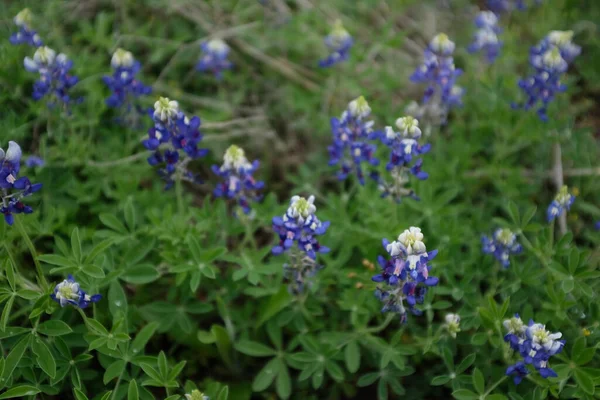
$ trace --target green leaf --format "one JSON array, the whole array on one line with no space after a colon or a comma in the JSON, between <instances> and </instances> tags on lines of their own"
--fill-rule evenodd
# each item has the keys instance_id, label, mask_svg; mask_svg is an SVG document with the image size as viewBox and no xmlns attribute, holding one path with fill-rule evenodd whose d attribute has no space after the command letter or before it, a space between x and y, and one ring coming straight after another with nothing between
<instances>
[{"instance_id":1,"label":"green leaf","mask_svg":"<svg viewBox=\"0 0 600 400\"><path fill-rule=\"evenodd\" d=\"M469 390L465 389L460 389L453 392L452 395L455 399L460 400L475 400L479 398L479 395Z\"/></svg>"},{"instance_id":2,"label":"green leaf","mask_svg":"<svg viewBox=\"0 0 600 400\"><path fill-rule=\"evenodd\" d=\"M282 285L279 291L271 297L270 297L265 306L261 308L261 314L258 319L257 326L260 326L275 315L285 308L291 301L291 297L286 286Z\"/></svg>"},{"instance_id":3,"label":"green leaf","mask_svg":"<svg viewBox=\"0 0 600 400\"><path fill-rule=\"evenodd\" d=\"M338 364L330 360L328 360L325 364L325 368L330 376L336 381L339 382L343 381L344 377L344 375L343 371L339 366Z\"/></svg>"},{"instance_id":4,"label":"green leaf","mask_svg":"<svg viewBox=\"0 0 600 400\"><path fill-rule=\"evenodd\" d=\"M276 391L280 398L285 399L289 398L291 394L291 380L288 369L286 365L282 363L281 368L277 376L276 385Z\"/></svg>"},{"instance_id":5,"label":"green leaf","mask_svg":"<svg viewBox=\"0 0 600 400\"><path fill-rule=\"evenodd\" d=\"M92 264L83 265L82 272L91 277L101 279L105 277L105 274L102 268Z\"/></svg>"},{"instance_id":6,"label":"green leaf","mask_svg":"<svg viewBox=\"0 0 600 400\"><path fill-rule=\"evenodd\" d=\"M166 355L163 350L159 353L158 360L158 364L160 375L163 378L167 378L168 374L168 364L167 360Z\"/></svg>"},{"instance_id":7,"label":"green leaf","mask_svg":"<svg viewBox=\"0 0 600 400\"><path fill-rule=\"evenodd\" d=\"M126 363L124 360L118 360L110 364L105 371L103 378L103 382L105 386L106 384L112 380L120 376L124 370Z\"/></svg>"},{"instance_id":8,"label":"green leaf","mask_svg":"<svg viewBox=\"0 0 600 400\"><path fill-rule=\"evenodd\" d=\"M134 231L136 226L137 220L136 210L134 206L132 197L129 197L126 202L124 210L124 214L126 223L130 231Z\"/></svg>"},{"instance_id":9,"label":"green leaf","mask_svg":"<svg viewBox=\"0 0 600 400\"><path fill-rule=\"evenodd\" d=\"M229 389L228 386L224 386L219 392L217 396L217 400L228 400L229 393Z\"/></svg>"},{"instance_id":10,"label":"green leaf","mask_svg":"<svg viewBox=\"0 0 600 400\"><path fill-rule=\"evenodd\" d=\"M515 202L511 201L510 201L508 205L508 213L510 217L514 224L520 226L520 216L519 209Z\"/></svg>"},{"instance_id":11,"label":"green leaf","mask_svg":"<svg viewBox=\"0 0 600 400\"><path fill-rule=\"evenodd\" d=\"M74 388L74 392L76 399L77 400L89 400L87 396L80 390L76 388Z\"/></svg>"},{"instance_id":12,"label":"green leaf","mask_svg":"<svg viewBox=\"0 0 600 400\"><path fill-rule=\"evenodd\" d=\"M472 353L463 359L456 369L456 374L458 375L462 373L472 365L475 360L476 356L476 353Z\"/></svg>"},{"instance_id":13,"label":"green leaf","mask_svg":"<svg viewBox=\"0 0 600 400\"><path fill-rule=\"evenodd\" d=\"M72 331L71 327L63 321L59 320L48 320L38 325L37 330L40 333L49 336L59 336L71 333Z\"/></svg>"},{"instance_id":14,"label":"green leaf","mask_svg":"<svg viewBox=\"0 0 600 400\"><path fill-rule=\"evenodd\" d=\"M219 353L221 357L228 365L232 365L231 355L231 351L232 345L228 334L226 330L221 326L216 324L211 326L211 331L216 340L216 345Z\"/></svg>"},{"instance_id":15,"label":"green leaf","mask_svg":"<svg viewBox=\"0 0 600 400\"><path fill-rule=\"evenodd\" d=\"M574 281L572 277L568 277L568 278L562 280L561 286L564 293L570 293L574 288Z\"/></svg>"},{"instance_id":16,"label":"green leaf","mask_svg":"<svg viewBox=\"0 0 600 400\"><path fill-rule=\"evenodd\" d=\"M361 355L360 353L360 349L356 341L352 341L345 347L344 354L346 366L349 372L354 373L359 369L360 365L360 359Z\"/></svg>"},{"instance_id":17,"label":"green leaf","mask_svg":"<svg viewBox=\"0 0 600 400\"><path fill-rule=\"evenodd\" d=\"M108 331L101 323L96 320L92 318L87 318L87 324L89 329L94 333L104 336L108 336Z\"/></svg>"},{"instance_id":18,"label":"green leaf","mask_svg":"<svg viewBox=\"0 0 600 400\"><path fill-rule=\"evenodd\" d=\"M0 399L20 398L24 398L26 396L31 396L40 393L40 390L33 386L27 385L22 385L20 386L14 387L1 394L0 395Z\"/></svg>"},{"instance_id":19,"label":"green leaf","mask_svg":"<svg viewBox=\"0 0 600 400\"><path fill-rule=\"evenodd\" d=\"M472 378L472 382L475 389L479 394L483 394L485 390L485 386L484 377L481 371L480 371L476 366L473 371Z\"/></svg>"},{"instance_id":20,"label":"green leaf","mask_svg":"<svg viewBox=\"0 0 600 400\"><path fill-rule=\"evenodd\" d=\"M120 220L115 216L111 214L105 213L104 214L100 214L99 218L103 224L111 229L120 233L127 233L127 230Z\"/></svg>"},{"instance_id":21,"label":"green leaf","mask_svg":"<svg viewBox=\"0 0 600 400\"><path fill-rule=\"evenodd\" d=\"M509 399L504 395L500 394L493 394L489 395L484 399L489 400L505 400Z\"/></svg>"},{"instance_id":22,"label":"green leaf","mask_svg":"<svg viewBox=\"0 0 600 400\"><path fill-rule=\"evenodd\" d=\"M537 208L535 205L528 208L523 216L521 223L521 227L524 228L527 226L536 213Z\"/></svg>"},{"instance_id":23,"label":"green leaf","mask_svg":"<svg viewBox=\"0 0 600 400\"><path fill-rule=\"evenodd\" d=\"M44 295L38 291L26 289L21 289L16 292L17 296L27 300L37 300L40 296Z\"/></svg>"},{"instance_id":24,"label":"green leaf","mask_svg":"<svg viewBox=\"0 0 600 400\"><path fill-rule=\"evenodd\" d=\"M141 241L130 249L124 256L124 263L129 266L132 266L143 260L152 250L156 248L156 242L155 238L145 240Z\"/></svg>"},{"instance_id":25,"label":"green leaf","mask_svg":"<svg viewBox=\"0 0 600 400\"><path fill-rule=\"evenodd\" d=\"M100 400L109 400L110 396L111 398L112 392L113 391L108 391L108 392L104 394Z\"/></svg>"},{"instance_id":26,"label":"green leaf","mask_svg":"<svg viewBox=\"0 0 600 400\"><path fill-rule=\"evenodd\" d=\"M197 337L200 342L204 344L210 344L215 343L216 339L214 336L212 332L210 332L201 330L199 331L198 332Z\"/></svg>"},{"instance_id":27,"label":"green leaf","mask_svg":"<svg viewBox=\"0 0 600 400\"><path fill-rule=\"evenodd\" d=\"M243 339L235 344L235 349L244 354L256 357L272 356L276 354L275 350L258 342Z\"/></svg>"},{"instance_id":28,"label":"green leaf","mask_svg":"<svg viewBox=\"0 0 600 400\"><path fill-rule=\"evenodd\" d=\"M127 400L139 400L139 393L136 380L134 379L129 382Z\"/></svg>"},{"instance_id":29,"label":"green leaf","mask_svg":"<svg viewBox=\"0 0 600 400\"><path fill-rule=\"evenodd\" d=\"M4 331L5 330L8 323L9 317L11 312L15 297L16 296L12 295L8 298L8 301L4 304L2 314L0 317L0 330Z\"/></svg>"},{"instance_id":30,"label":"green leaf","mask_svg":"<svg viewBox=\"0 0 600 400\"><path fill-rule=\"evenodd\" d=\"M253 391L258 392L265 390L266 388L270 386L279 372L281 366L280 359L275 358L270 360L256 376L252 384Z\"/></svg>"},{"instance_id":31,"label":"green leaf","mask_svg":"<svg viewBox=\"0 0 600 400\"><path fill-rule=\"evenodd\" d=\"M63 267L76 268L79 266L75 262L63 256L52 254L48 254L46 255L38 255L38 260L51 265L55 265Z\"/></svg>"},{"instance_id":32,"label":"green leaf","mask_svg":"<svg viewBox=\"0 0 600 400\"><path fill-rule=\"evenodd\" d=\"M14 269L11 261L10 258L7 258L4 264L5 266L5 274L8 281L9 285L13 292L17 289L16 285Z\"/></svg>"},{"instance_id":33,"label":"green leaf","mask_svg":"<svg viewBox=\"0 0 600 400\"><path fill-rule=\"evenodd\" d=\"M373 373L368 373L360 377L357 382L357 386L360 387L364 387L369 386L375 382L380 376L381 375L377 372L371 372Z\"/></svg>"},{"instance_id":34,"label":"green leaf","mask_svg":"<svg viewBox=\"0 0 600 400\"><path fill-rule=\"evenodd\" d=\"M71 247L74 257L77 262L81 262L82 258L82 250L80 236L78 227L75 227L72 232L71 235Z\"/></svg>"},{"instance_id":35,"label":"green leaf","mask_svg":"<svg viewBox=\"0 0 600 400\"><path fill-rule=\"evenodd\" d=\"M34 338L32 345L32 349L34 353L37 357L37 362L40 367L46 374L52 378L56 377L56 363L53 356L48 347L40 338Z\"/></svg>"},{"instance_id":36,"label":"green leaf","mask_svg":"<svg viewBox=\"0 0 600 400\"><path fill-rule=\"evenodd\" d=\"M451 380L451 377L448 375L440 375L442 376L437 376L432 379L431 384L433 386L438 386L443 385L447 383Z\"/></svg>"},{"instance_id":37,"label":"green leaf","mask_svg":"<svg viewBox=\"0 0 600 400\"><path fill-rule=\"evenodd\" d=\"M127 282L134 284L146 284L154 281L159 278L159 274L155 268L151 266L145 265L139 265L134 267L128 268L125 273L120 278Z\"/></svg>"},{"instance_id":38,"label":"green leaf","mask_svg":"<svg viewBox=\"0 0 600 400\"><path fill-rule=\"evenodd\" d=\"M117 280L113 280L110 285L108 292L108 303L109 309L114 318L121 314L126 316L128 307L127 298L123 289L121 285Z\"/></svg>"},{"instance_id":39,"label":"green leaf","mask_svg":"<svg viewBox=\"0 0 600 400\"><path fill-rule=\"evenodd\" d=\"M594 381L592 377L588 373L578 367L574 372L575 379L577 383L581 389L588 394L593 395L595 390L594 385Z\"/></svg>"},{"instance_id":40,"label":"green leaf","mask_svg":"<svg viewBox=\"0 0 600 400\"><path fill-rule=\"evenodd\" d=\"M86 263L84 264L89 264L93 262L99 255L103 254L105 250L106 250L114 244L114 240L113 238L109 238L104 240L93 247L91 251L88 254L84 261Z\"/></svg>"}]
</instances>

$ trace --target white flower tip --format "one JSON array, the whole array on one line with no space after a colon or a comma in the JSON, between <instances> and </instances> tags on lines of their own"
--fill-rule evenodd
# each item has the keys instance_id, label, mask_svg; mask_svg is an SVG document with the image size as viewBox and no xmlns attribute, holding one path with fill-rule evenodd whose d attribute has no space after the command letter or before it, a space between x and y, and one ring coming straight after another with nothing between
<instances>
[{"instance_id":1,"label":"white flower tip","mask_svg":"<svg viewBox=\"0 0 600 400\"><path fill-rule=\"evenodd\" d=\"M371 111L369 105L364 96L360 96L349 103L348 107L352 116L356 117L363 118L369 115Z\"/></svg>"},{"instance_id":2,"label":"white flower tip","mask_svg":"<svg viewBox=\"0 0 600 400\"><path fill-rule=\"evenodd\" d=\"M122 67L131 67L134 63L134 58L131 52L125 50L119 47L113 54L111 61L111 65L115 68Z\"/></svg>"},{"instance_id":3,"label":"white flower tip","mask_svg":"<svg viewBox=\"0 0 600 400\"><path fill-rule=\"evenodd\" d=\"M33 14L31 12L29 8L26 8L22 10L14 17L14 21L17 26L22 26L28 28L30 27L33 18Z\"/></svg>"},{"instance_id":4,"label":"white flower tip","mask_svg":"<svg viewBox=\"0 0 600 400\"><path fill-rule=\"evenodd\" d=\"M430 44L430 48L436 53L447 54L451 54L455 48L455 44L449 38L445 33L439 33L431 40Z\"/></svg>"}]
</instances>

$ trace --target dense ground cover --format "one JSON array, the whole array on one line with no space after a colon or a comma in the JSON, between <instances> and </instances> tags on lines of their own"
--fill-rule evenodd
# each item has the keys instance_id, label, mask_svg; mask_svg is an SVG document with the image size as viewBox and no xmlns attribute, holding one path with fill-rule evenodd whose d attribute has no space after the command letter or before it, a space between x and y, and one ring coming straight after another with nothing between
<instances>
[{"instance_id":1,"label":"dense ground cover","mask_svg":"<svg viewBox=\"0 0 600 400\"><path fill-rule=\"evenodd\" d=\"M599 285L600 203L599 156L600 6L594 1L530 1L520 10L516 1L242 0L53 1L7 1L1 4L0 191L6 223L0 223L0 398L55 399L202 399L201 391L212 399L289 398L298 399L432 398L483 399L598 398L600 391L600 367L596 350L600 333ZM550 100L546 113L518 108L528 99L518 80L530 76L538 78L521 84L542 98L558 76L567 89ZM122 104L124 87L139 96L129 110ZM423 99L432 78L435 91L426 104ZM496 11L497 23L489 13L476 19L479 9ZM412 102L430 105L423 113ZM34 16L18 14L26 6Z\"/></svg>"}]
</instances>

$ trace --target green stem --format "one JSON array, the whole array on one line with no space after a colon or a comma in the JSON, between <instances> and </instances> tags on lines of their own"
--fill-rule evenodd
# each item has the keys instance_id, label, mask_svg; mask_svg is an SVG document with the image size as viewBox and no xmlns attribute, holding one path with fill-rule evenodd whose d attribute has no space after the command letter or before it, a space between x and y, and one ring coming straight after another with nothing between
<instances>
[{"instance_id":1,"label":"green stem","mask_svg":"<svg viewBox=\"0 0 600 400\"><path fill-rule=\"evenodd\" d=\"M547 267L551 260L545 257L538 249L534 248L532 244L522 232L520 236L522 240L523 246L534 254L542 263L545 267Z\"/></svg>"},{"instance_id":2,"label":"green stem","mask_svg":"<svg viewBox=\"0 0 600 400\"><path fill-rule=\"evenodd\" d=\"M118 389L120 385L125 368L124 367L120 374L113 390L113 393L111 397L111 400L113 400L115 399L118 392Z\"/></svg>"},{"instance_id":3,"label":"green stem","mask_svg":"<svg viewBox=\"0 0 600 400\"><path fill-rule=\"evenodd\" d=\"M550 228L550 234L549 241L550 247L549 245L551 252L553 249L554 241L555 223L555 219L551 221Z\"/></svg>"},{"instance_id":4,"label":"green stem","mask_svg":"<svg viewBox=\"0 0 600 400\"><path fill-rule=\"evenodd\" d=\"M485 392L484 397L486 397L498 386L508 378L506 375L505 375L495 383Z\"/></svg>"},{"instance_id":5,"label":"green stem","mask_svg":"<svg viewBox=\"0 0 600 400\"><path fill-rule=\"evenodd\" d=\"M385 329L389 324L396 316L395 314L388 314L385 320L378 326L371 328L365 330L365 332L372 333L376 333L381 331Z\"/></svg>"},{"instance_id":6,"label":"green stem","mask_svg":"<svg viewBox=\"0 0 600 400\"><path fill-rule=\"evenodd\" d=\"M183 214L184 213L184 209L183 188L183 183L181 179L176 179L175 187L177 200L178 210L179 214Z\"/></svg>"},{"instance_id":7,"label":"green stem","mask_svg":"<svg viewBox=\"0 0 600 400\"><path fill-rule=\"evenodd\" d=\"M48 284L45 277L43 270L39 261L38 261L35 248L24 227L20 218L20 216L15 216L14 220L16 228L20 233L24 241L30 252L34 262L37 271L38 277L38 281L44 292L46 292L48 288Z\"/></svg>"}]
</instances>

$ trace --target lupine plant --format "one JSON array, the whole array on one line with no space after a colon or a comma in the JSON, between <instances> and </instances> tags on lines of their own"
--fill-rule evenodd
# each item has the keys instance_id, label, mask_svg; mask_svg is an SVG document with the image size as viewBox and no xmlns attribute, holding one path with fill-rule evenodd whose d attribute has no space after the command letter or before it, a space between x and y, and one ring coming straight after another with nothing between
<instances>
[{"instance_id":1,"label":"lupine plant","mask_svg":"<svg viewBox=\"0 0 600 400\"><path fill-rule=\"evenodd\" d=\"M135 102L137 98L144 95L149 95L152 91L151 87L144 85L136 76L140 70L141 66L140 62L135 60L131 52L119 48L112 54L111 65L113 69L113 74L109 76L104 76L103 80L107 87L111 90L111 94L105 101L108 106L114 108L121 109L121 118L125 119L133 112L142 113L144 112L140 105Z\"/></svg>"},{"instance_id":2,"label":"lupine plant","mask_svg":"<svg viewBox=\"0 0 600 400\"><path fill-rule=\"evenodd\" d=\"M473 53L477 52L481 52L485 53L486 58L489 63L493 63L498 56L503 43L497 38L501 30L498 26L498 17L493 11L483 11L479 13L475 19L475 23L477 30L474 36L473 41L468 48L468 51Z\"/></svg>"},{"instance_id":3,"label":"lupine plant","mask_svg":"<svg viewBox=\"0 0 600 400\"><path fill-rule=\"evenodd\" d=\"M19 14L23 1L0 3L5 29L0 54L0 119L5 137L0 146L0 308L0 399L67 400L437 399L490 400L597 399L600 393L600 270L600 199L598 121L599 43L594 24L600 13L594 1L306 1L86 1L25 1L32 11ZM533 113L512 110L510 100L535 96L531 109L545 108L546 123ZM516 83L530 68L536 84L524 92ZM321 28L338 19L345 21L324 40ZM113 123L129 109L139 124ZM473 41L473 19L480 8L478 34ZM527 57L529 47L550 32Z\"/></svg>"},{"instance_id":4,"label":"lupine plant","mask_svg":"<svg viewBox=\"0 0 600 400\"><path fill-rule=\"evenodd\" d=\"M35 30L32 29L33 16L29 8L25 8L16 15L13 20L19 30L10 36L10 42L14 45L26 44L33 47L39 47L43 45L43 43L40 37Z\"/></svg>"},{"instance_id":5,"label":"lupine plant","mask_svg":"<svg viewBox=\"0 0 600 400\"><path fill-rule=\"evenodd\" d=\"M211 72L219 81L223 76L223 71L230 69L234 66L228 59L230 48L224 40L220 39L214 39L201 43L202 54L196 66L197 70L201 72Z\"/></svg>"},{"instance_id":6,"label":"lupine plant","mask_svg":"<svg viewBox=\"0 0 600 400\"><path fill-rule=\"evenodd\" d=\"M24 61L26 71L39 73L39 79L34 83L32 96L35 101L48 97L47 102L48 106L52 108L59 106L66 108L73 102L78 100L72 97L70 90L79 80L77 76L71 74L71 70L73 66L72 60L69 60L65 54L61 53L57 55L54 50L46 46L42 46L37 48L32 58L26 57Z\"/></svg>"}]
</instances>

